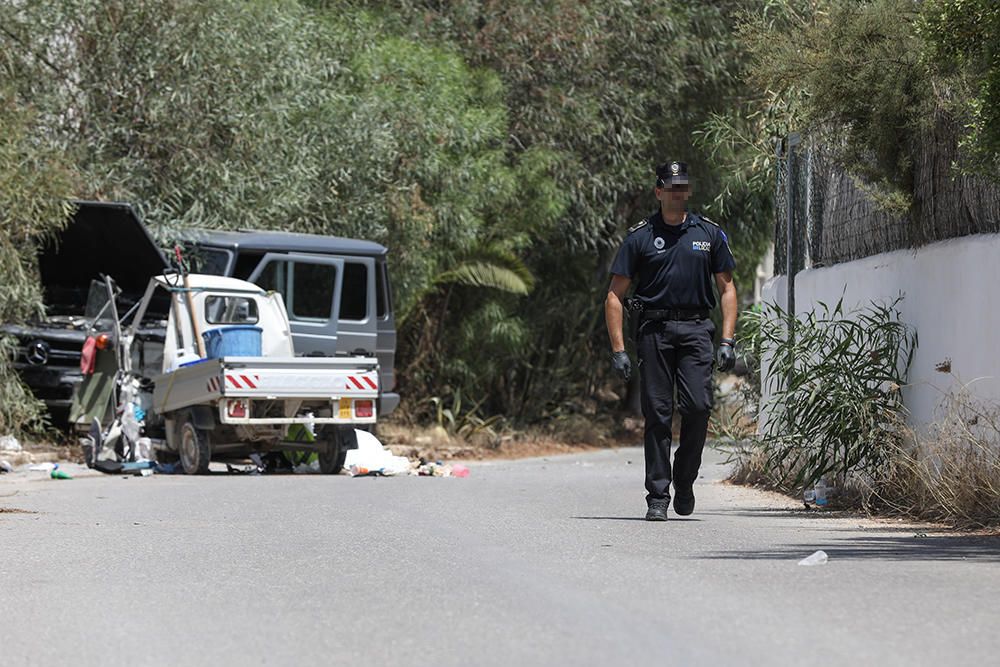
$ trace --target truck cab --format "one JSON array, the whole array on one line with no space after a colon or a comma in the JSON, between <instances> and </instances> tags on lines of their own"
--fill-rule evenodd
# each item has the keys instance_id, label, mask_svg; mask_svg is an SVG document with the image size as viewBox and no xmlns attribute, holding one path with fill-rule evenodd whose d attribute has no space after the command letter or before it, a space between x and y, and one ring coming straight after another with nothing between
<instances>
[{"instance_id":1,"label":"truck cab","mask_svg":"<svg viewBox=\"0 0 1000 667\"><path fill-rule=\"evenodd\" d=\"M381 394L378 403L378 414L387 415L397 407L400 395L395 392L394 360L396 345L396 331L385 246L369 241L307 234L267 231L190 231L185 232L181 241L192 271L247 280L266 290L281 293L286 306L296 355L316 357L373 356L379 362Z\"/></svg>"}]
</instances>

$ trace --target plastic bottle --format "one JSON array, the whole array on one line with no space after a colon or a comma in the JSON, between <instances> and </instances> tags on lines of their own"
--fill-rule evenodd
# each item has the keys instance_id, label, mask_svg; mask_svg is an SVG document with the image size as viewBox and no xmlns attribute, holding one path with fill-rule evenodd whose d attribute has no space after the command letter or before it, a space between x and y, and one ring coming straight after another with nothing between
<instances>
[{"instance_id":1,"label":"plastic bottle","mask_svg":"<svg viewBox=\"0 0 1000 667\"><path fill-rule=\"evenodd\" d=\"M59 469L59 465L57 463L53 468L50 473L50 477L53 479L73 479L72 475L64 471Z\"/></svg>"},{"instance_id":2,"label":"plastic bottle","mask_svg":"<svg viewBox=\"0 0 1000 667\"><path fill-rule=\"evenodd\" d=\"M824 479L821 478L815 485L815 502L818 508L827 506L828 502L829 487L827 485Z\"/></svg>"},{"instance_id":3,"label":"plastic bottle","mask_svg":"<svg viewBox=\"0 0 1000 667\"><path fill-rule=\"evenodd\" d=\"M816 493L814 487L807 487L803 489L803 501L806 506L815 504L816 498Z\"/></svg>"}]
</instances>

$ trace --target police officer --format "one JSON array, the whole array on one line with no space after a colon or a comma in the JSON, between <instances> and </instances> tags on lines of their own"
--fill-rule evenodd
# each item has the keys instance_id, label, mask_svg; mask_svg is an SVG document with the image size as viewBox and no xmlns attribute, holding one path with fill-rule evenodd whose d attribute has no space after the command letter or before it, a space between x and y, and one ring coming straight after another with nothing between
<instances>
[{"instance_id":1,"label":"police officer","mask_svg":"<svg viewBox=\"0 0 1000 667\"><path fill-rule=\"evenodd\" d=\"M698 474L713 401L712 372L715 327L709 315L716 302L712 287L713 278L720 295L723 331L717 357L719 370L728 371L735 365L734 336L738 302L731 272L736 265L723 229L707 218L685 210L690 193L687 165L681 162L667 162L657 168L655 193L660 209L629 229L611 268L612 278L605 305L605 313L612 349L612 365L627 381L631 373L631 362L625 350L622 323L627 290L635 282L633 305L641 311L636 338L645 424L644 437L648 521L664 521L670 500L670 483L674 485L674 510L679 516L693 513L695 502L693 486ZM675 385L677 392L677 406L681 419L680 442L671 467L670 455Z\"/></svg>"}]
</instances>

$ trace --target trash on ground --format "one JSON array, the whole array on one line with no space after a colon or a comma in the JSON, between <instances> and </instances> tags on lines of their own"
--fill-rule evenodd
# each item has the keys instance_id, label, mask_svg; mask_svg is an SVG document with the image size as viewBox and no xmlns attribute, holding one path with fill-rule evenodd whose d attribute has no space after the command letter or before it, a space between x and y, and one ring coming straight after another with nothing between
<instances>
[{"instance_id":1,"label":"trash on ground","mask_svg":"<svg viewBox=\"0 0 1000 667\"><path fill-rule=\"evenodd\" d=\"M59 465L55 464L50 472L50 478L55 479L73 479L72 475L63 470L59 469Z\"/></svg>"},{"instance_id":2,"label":"trash on ground","mask_svg":"<svg viewBox=\"0 0 1000 667\"><path fill-rule=\"evenodd\" d=\"M17 452L22 451L22 447L17 438L12 435L7 435L0 437L0 451Z\"/></svg>"},{"instance_id":3,"label":"trash on ground","mask_svg":"<svg viewBox=\"0 0 1000 667\"><path fill-rule=\"evenodd\" d=\"M184 474L183 468L180 462L178 460L177 462L157 463L153 469L154 472L158 474Z\"/></svg>"},{"instance_id":4,"label":"trash on ground","mask_svg":"<svg viewBox=\"0 0 1000 667\"><path fill-rule=\"evenodd\" d=\"M4 460L0 460L0 473L8 473L13 472L13 467L8 461Z\"/></svg>"},{"instance_id":5,"label":"trash on ground","mask_svg":"<svg viewBox=\"0 0 1000 667\"><path fill-rule=\"evenodd\" d=\"M311 461L301 462L292 467L293 473L302 474L320 473L320 469L318 460L312 460Z\"/></svg>"},{"instance_id":6,"label":"trash on ground","mask_svg":"<svg viewBox=\"0 0 1000 667\"><path fill-rule=\"evenodd\" d=\"M434 462L426 462L417 467L415 474L422 476L445 477L454 477L463 478L468 477L470 473L470 469L466 466L462 464L444 464L439 460Z\"/></svg>"},{"instance_id":7,"label":"trash on ground","mask_svg":"<svg viewBox=\"0 0 1000 667\"><path fill-rule=\"evenodd\" d=\"M141 437L136 440L135 447L136 445L135 455L138 460L149 460L153 459L152 440L147 437Z\"/></svg>"},{"instance_id":8,"label":"trash on ground","mask_svg":"<svg viewBox=\"0 0 1000 667\"><path fill-rule=\"evenodd\" d=\"M423 464L418 467L416 472L420 476L451 477L453 473L453 466L444 464L440 461L428 462Z\"/></svg>"},{"instance_id":9,"label":"trash on ground","mask_svg":"<svg viewBox=\"0 0 1000 667\"><path fill-rule=\"evenodd\" d=\"M49 473L56 467L56 464L49 462L42 462L44 463L32 464L27 467L27 470L32 471L39 471Z\"/></svg>"},{"instance_id":10,"label":"trash on ground","mask_svg":"<svg viewBox=\"0 0 1000 667\"><path fill-rule=\"evenodd\" d=\"M385 449L380 441L372 434L366 431L356 430L358 448L349 450L345 454L344 468L353 476L374 476L375 474L388 476L408 473L411 469L411 463L407 457L395 456L389 450Z\"/></svg>"},{"instance_id":11,"label":"trash on ground","mask_svg":"<svg viewBox=\"0 0 1000 667\"><path fill-rule=\"evenodd\" d=\"M229 474L260 475L262 471L256 464L242 465L234 465L227 463L225 465L226 469Z\"/></svg>"},{"instance_id":12,"label":"trash on ground","mask_svg":"<svg viewBox=\"0 0 1000 667\"><path fill-rule=\"evenodd\" d=\"M151 460L140 460L138 461L121 463L121 468L120 472L126 473L130 473L135 476L149 476L153 474L156 463Z\"/></svg>"},{"instance_id":13,"label":"trash on ground","mask_svg":"<svg viewBox=\"0 0 1000 667\"><path fill-rule=\"evenodd\" d=\"M825 564L828 562L828 555L822 550L818 550L809 556L799 561L797 565L809 566Z\"/></svg>"},{"instance_id":14,"label":"trash on ground","mask_svg":"<svg viewBox=\"0 0 1000 667\"><path fill-rule=\"evenodd\" d=\"M347 473L353 477L363 477L367 476L376 477L388 476L387 475L382 468L373 470L355 465L352 465L347 468Z\"/></svg>"},{"instance_id":15,"label":"trash on ground","mask_svg":"<svg viewBox=\"0 0 1000 667\"><path fill-rule=\"evenodd\" d=\"M122 463L117 461L105 460L98 460L93 462L92 468L106 474L117 474L122 472Z\"/></svg>"}]
</instances>

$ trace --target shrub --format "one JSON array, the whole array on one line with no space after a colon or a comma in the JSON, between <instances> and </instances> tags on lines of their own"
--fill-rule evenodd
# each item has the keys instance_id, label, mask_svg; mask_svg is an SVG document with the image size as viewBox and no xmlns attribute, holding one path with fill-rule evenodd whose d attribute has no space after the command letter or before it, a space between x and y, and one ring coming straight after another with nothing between
<instances>
[{"instance_id":1,"label":"shrub","mask_svg":"<svg viewBox=\"0 0 1000 667\"><path fill-rule=\"evenodd\" d=\"M758 434L740 456L747 462L754 458L771 484L781 488L803 488L826 476L844 481L850 475L876 476L886 469L894 452L898 451L904 434L905 413L901 393L917 339L915 331L900 321L898 306L901 297L889 304L871 303L862 309L845 313L841 299L832 309L820 302L819 308L797 316L789 332L789 315L775 304L745 315L749 325L742 335L753 367L761 369L763 395L761 400L762 414L766 416Z\"/></svg>"}]
</instances>

